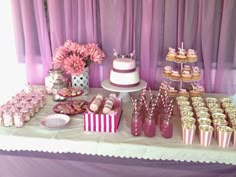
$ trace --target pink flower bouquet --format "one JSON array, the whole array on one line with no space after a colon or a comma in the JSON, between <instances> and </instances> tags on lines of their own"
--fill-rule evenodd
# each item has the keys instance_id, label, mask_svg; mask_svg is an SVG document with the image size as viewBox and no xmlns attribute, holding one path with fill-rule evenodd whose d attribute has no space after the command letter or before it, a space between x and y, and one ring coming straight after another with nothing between
<instances>
[{"instance_id":1,"label":"pink flower bouquet","mask_svg":"<svg viewBox=\"0 0 236 177\"><path fill-rule=\"evenodd\" d=\"M78 74L78 75L82 73L86 67L88 67L90 63L95 62L93 63L101 64L105 55L103 51L98 47L98 44L93 43L85 44L81 44L67 40L64 44L64 45L56 49L54 54L53 61L54 68L60 68L64 70L67 74L71 75Z\"/></svg>"}]
</instances>

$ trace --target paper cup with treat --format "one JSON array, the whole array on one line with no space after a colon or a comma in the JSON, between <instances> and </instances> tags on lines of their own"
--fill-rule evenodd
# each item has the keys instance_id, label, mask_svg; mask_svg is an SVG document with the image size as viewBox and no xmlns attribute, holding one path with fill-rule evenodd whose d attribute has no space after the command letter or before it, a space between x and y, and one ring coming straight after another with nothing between
<instances>
[{"instance_id":1,"label":"paper cup with treat","mask_svg":"<svg viewBox=\"0 0 236 177\"><path fill-rule=\"evenodd\" d=\"M194 113L191 111L181 111L180 114L181 117L190 116L188 117L193 117Z\"/></svg>"},{"instance_id":2,"label":"paper cup with treat","mask_svg":"<svg viewBox=\"0 0 236 177\"><path fill-rule=\"evenodd\" d=\"M196 97L191 97L192 102L203 102L204 100L202 97L198 96Z\"/></svg>"},{"instance_id":3,"label":"paper cup with treat","mask_svg":"<svg viewBox=\"0 0 236 177\"><path fill-rule=\"evenodd\" d=\"M206 103L218 103L218 99L214 97L208 97L205 99Z\"/></svg>"},{"instance_id":4,"label":"paper cup with treat","mask_svg":"<svg viewBox=\"0 0 236 177\"><path fill-rule=\"evenodd\" d=\"M218 126L224 126L228 125L228 122L224 119L213 119L214 134L214 136L217 140L218 142L218 130L217 132L218 128L217 130Z\"/></svg>"},{"instance_id":5,"label":"paper cup with treat","mask_svg":"<svg viewBox=\"0 0 236 177\"><path fill-rule=\"evenodd\" d=\"M202 117L203 118L199 118L198 121L197 121L199 126L204 125L211 125L211 119Z\"/></svg>"},{"instance_id":6,"label":"paper cup with treat","mask_svg":"<svg viewBox=\"0 0 236 177\"><path fill-rule=\"evenodd\" d=\"M199 128L199 132L200 144L203 146L210 146L212 138L213 131L213 127L209 125L200 125Z\"/></svg>"},{"instance_id":7,"label":"paper cup with treat","mask_svg":"<svg viewBox=\"0 0 236 177\"><path fill-rule=\"evenodd\" d=\"M196 115L197 119L204 117L205 118L210 118L210 114L208 112L202 111L198 111L200 112L196 112Z\"/></svg>"},{"instance_id":8,"label":"paper cup with treat","mask_svg":"<svg viewBox=\"0 0 236 177\"><path fill-rule=\"evenodd\" d=\"M229 145L231 138L233 130L231 127L227 126L219 126L217 127L218 135L218 143L219 147L225 148L229 147Z\"/></svg>"},{"instance_id":9,"label":"paper cup with treat","mask_svg":"<svg viewBox=\"0 0 236 177\"><path fill-rule=\"evenodd\" d=\"M185 116L181 118L182 125L183 124L189 124L190 125L195 124L196 120L196 119L190 116Z\"/></svg>"},{"instance_id":10,"label":"paper cup with treat","mask_svg":"<svg viewBox=\"0 0 236 177\"><path fill-rule=\"evenodd\" d=\"M193 124L189 124L185 123L187 124L182 124L183 141L183 143L188 145L193 144L195 136L196 126Z\"/></svg>"},{"instance_id":11,"label":"paper cup with treat","mask_svg":"<svg viewBox=\"0 0 236 177\"><path fill-rule=\"evenodd\" d=\"M231 134L232 138L233 146L236 147L236 127L233 127L232 130L232 136Z\"/></svg>"},{"instance_id":12,"label":"paper cup with treat","mask_svg":"<svg viewBox=\"0 0 236 177\"><path fill-rule=\"evenodd\" d=\"M212 113L212 118L215 119L225 119L226 117L226 115L225 114L216 112L217 113Z\"/></svg>"}]
</instances>

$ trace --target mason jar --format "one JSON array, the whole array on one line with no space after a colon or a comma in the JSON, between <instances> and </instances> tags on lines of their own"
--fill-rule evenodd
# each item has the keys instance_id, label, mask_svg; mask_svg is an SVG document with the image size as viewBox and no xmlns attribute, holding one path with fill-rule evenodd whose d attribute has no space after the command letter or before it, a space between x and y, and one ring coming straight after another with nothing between
<instances>
[{"instance_id":1,"label":"mason jar","mask_svg":"<svg viewBox=\"0 0 236 177\"><path fill-rule=\"evenodd\" d=\"M66 87L65 81L64 83L62 80L58 79L54 82L52 90L52 97L54 101L62 101L66 100L66 98L62 96L61 97L58 93L59 90Z\"/></svg>"},{"instance_id":2,"label":"mason jar","mask_svg":"<svg viewBox=\"0 0 236 177\"><path fill-rule=\"evenodd\" d=\"M45 83L46 93L48 94L52 94L52 90L54 82L59 79L60 80L61 80L66 83L66 78L65 78L63 70L59 69L50 69L48 73L50 74L45 78Z\"/></svg>"}]
</instances>

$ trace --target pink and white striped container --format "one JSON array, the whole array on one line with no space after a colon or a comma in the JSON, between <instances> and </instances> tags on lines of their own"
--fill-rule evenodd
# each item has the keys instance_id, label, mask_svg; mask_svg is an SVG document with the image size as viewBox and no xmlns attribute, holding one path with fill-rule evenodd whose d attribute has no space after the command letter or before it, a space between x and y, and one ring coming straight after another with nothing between
<instances>
[{"instance_id":1,"label":"pink and white striped container","mask_svg":"<svg viewBox=\"0 0 236 177\"><path fill-rule=\"evenodd\" d=\"M122 109L122 103L120 99L116 99L115 103L111 112L112 113L107 114L103 114L99 112L98 113L88 112L84 114L84 129L85 131L98 132L113 132L113 133L117 132L119 124L122 114L123 110Z\"/></svg>"},{"instance_id":2,"label":"pink and white striped container","mask_svg":"<svg viewBox=\"0 0 236 177\"><path fill-rule=\"evenodd\" d=\"M213 127L209 125L200 125L199 128L199 133L200 143L201 145L207 147L205 146L210 146L212 138L213 131Z\"/></svg>"},{"instance_id":3,"label":"pink and white striped container","mask_svg":"<svg viewBox=\"0 0 236 177\"><path fill-rule=\"evenodd\" d=\"M182 124L183 141L183 143L189 145L193 144L195 138L196 126L193 124Z\"/></svg>"},{"instance_id":4,"label":"pink and white striped container","mask_svg":"<svg viewBox=\"0 0 236 177\"><path fill-rule=\"evenodd\" d=\"M236 127L231 128L233 129L232 136L232 138L233 146L236 147Z\"/></svg>"},{"instance_id":5,"label":"pink and white striped container","mask_svg":"<svg viewBox=\"0 0 236 177\"><path fill-rule=\"evenodd\" d=\"M219 126L217 127L218 133L218 143L219 147L225 148L229 147L230 142L232 133L233 131L233 129L227 126Z\"/></svg>"}]
</instances>

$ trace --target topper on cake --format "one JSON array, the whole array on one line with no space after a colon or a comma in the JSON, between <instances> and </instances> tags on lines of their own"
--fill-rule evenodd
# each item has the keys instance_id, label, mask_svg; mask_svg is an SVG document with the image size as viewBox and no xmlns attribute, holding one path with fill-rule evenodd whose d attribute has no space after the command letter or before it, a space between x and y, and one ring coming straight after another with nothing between
<instances>
[{"instance_id":1,"label":"topper on cake","mask_svg":"<svg viewBox=\"0 0 236 177\"><path fill-rule=\"evenodd\" d=\"M126 58L133 59L135 52L135 50L131 53L127 55L122 55L118 53L117 53L115 49L113 49L113 53L114 51L113 55L117 58Z\"/></svg>"},{"instance_id":2,"label":"topper on cake","mask_svg":"<svg viewBox=\"0 0 236 177\"><path fill-rule=\"evenodd\" d=\"M122 55L118 53L115 49L113 49L114 53L113 54L115 57L112 62L112 66L110 72L109 79L103 81L102 83L102 87L108 90L116 92L120 92L119 97L122 98L122 101L127 102L131 101L130 97L129 92L133 92L138 91L145 87L146 83L145 81L141 80L140 81L139 71L136 66L136 61L134 58L135 51L134 51L127 55Z\"/></svg>"}]
</instances>

